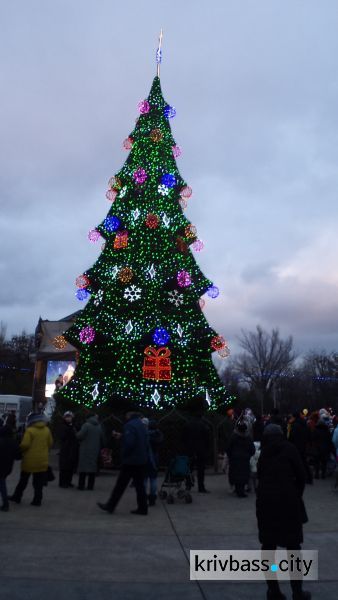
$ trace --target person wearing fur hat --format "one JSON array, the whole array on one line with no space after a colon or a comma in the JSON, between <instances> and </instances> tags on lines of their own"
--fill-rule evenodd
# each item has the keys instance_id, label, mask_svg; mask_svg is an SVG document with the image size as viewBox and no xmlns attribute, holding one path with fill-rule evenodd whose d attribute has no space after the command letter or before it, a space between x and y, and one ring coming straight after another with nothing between
<instances>
[{"instance_id":1,"label":"person wearing fur hat","mask_svg":"<svg viewBox=\"0 0 338 600\"><path fill-rule=\"evenodd\" d=\"M79 450L79 443L76 436L76 431L73 422L74 414L70 411L65 411L62 422L59 426L57 432L60 443L59 462L59 487L64 488L73 487L72 480L73 475L75 472L77 467Z\"/></svg>"},{"instance_id":2,"label":"person wearing fur hat","mask_svg":"<svg viewBox=\"0 0 338 600\"><path fill-rule=\"evenodd\" d=\"M36 506L41 506L43 494L43 487L47 479L48 461L49 450L53 443L52 435L47 425L47 419L43 414L37 413L30 413L27 418L27 426L22 440L20 446L23 456L21 466L21 473L19 481L12 496L9 499L19 504L21 501L23 493L28 483L31 473L33 477L33 482L34 496L31 505Z\"/></svg>"},{"instance_id":3,"label":"person wearing fur hat","mask_svg":"<svg viewBox=\"0 0 338 600\"><path fill-rule=\"evenodd\" d=\"M249 481L250 475L250 458L254 455L256 450L254 444L249 435L247 426L245 422L241 421L236 424L234 432L231 437L226 451L229 461L229 484L235 486L235 491L238 497L246 497L245 488Z\"/></svg>"},{"instance_id":4,"label":"person wearing fur hat","mask_svg":"<svg viewBox=\"0 0 338 600\"><path fill-rule=\"evenodd\" d=\"M302 459L296 447L284 438L282 428L275 424L270 424L265 427L262 442L262 446L257 471L258 481L256 505L256 512L259 534L259 539L262 545L262 550L274 550L279 546L292 550L300 550L303 539L303 524L308 520L302 497L305 485L305 479L306 475ZM307 600L311 599L311 594L302 590L302 580L291 580L291 584L293 596L293 600ZM276 580L267 581L268 590L267 595L268 600L286 600L286 596L282 593Z\"/></svg>"}]
</instances>

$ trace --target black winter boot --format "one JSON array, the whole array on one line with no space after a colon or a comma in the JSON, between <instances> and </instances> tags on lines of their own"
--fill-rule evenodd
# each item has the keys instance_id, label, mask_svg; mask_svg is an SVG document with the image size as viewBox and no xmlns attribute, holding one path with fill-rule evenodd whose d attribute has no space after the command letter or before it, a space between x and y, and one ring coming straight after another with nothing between
<instances>
[{"instance_id":1,"label":"black winter boot","mask_svg":"<svg viewBox=\"0 0 338 600\"><path fill-rule=\"evenodd\" d=\"M149 506L154 506L156 503L157 495L150 494L148 497L148 500Z\"/></svg>"}]
</instances>

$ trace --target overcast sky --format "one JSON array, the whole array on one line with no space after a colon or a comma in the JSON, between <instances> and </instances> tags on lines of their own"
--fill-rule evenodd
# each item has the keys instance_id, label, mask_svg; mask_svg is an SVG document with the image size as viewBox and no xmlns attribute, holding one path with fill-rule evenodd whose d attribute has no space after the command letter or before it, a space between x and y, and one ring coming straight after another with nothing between
<instances>
[{"instance_id":1,"label":"overcast sky","mask_svg":"<svg viewBox=\"0 0 338 600\"><path fill-rule=\"evenodd\" d=\"M206 314L211 324L237 349L236 338L242 328L253 329L258 323L267 329L278 326L283 336L292 334L299 352L312 348L338 350L338 234L337 230L338 156L338 2L334 0L228 0L194 1L34 0L3 0L0 5L0 250L0 320L8 324L8 336L22 330L33 331L39 317L56 321L81 307L75 296L74 279L94 262L99 249L87 241L87 232L101 221L110 207L105 197L107 181L127 159L121 143L133 128L139 100L147 96L155 73L154 57L160 26L165 30L161 82L165 99L177 109L177 117L171 121L174 135L183 152L177 166L194 191L187 214L196 227L206 249L195 256L204 272L223 291L219 299L207 301Z\"/></svg>"}]
</instances>

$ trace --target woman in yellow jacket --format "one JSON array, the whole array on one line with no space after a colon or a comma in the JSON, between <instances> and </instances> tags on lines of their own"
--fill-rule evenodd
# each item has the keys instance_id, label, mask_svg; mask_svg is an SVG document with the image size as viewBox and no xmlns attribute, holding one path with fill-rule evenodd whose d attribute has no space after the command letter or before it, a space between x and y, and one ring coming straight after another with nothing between
<instances>
[{"instance_id":1,"label":"woman in yellow jacket","mask_svg":"<svg viewBox=\"0 0 338 600\"><path fill-rule=\"evenodd\" d=\"M30 475L33 474L33 480L34 498L30 505L37 506L41 506L43 487L47 479L48 459L49 450L53 443L53 439L50 430L47 425L47 420L45 416L37 413L30 413L27 418L27 427L20 446L23 456L21 466L21 473L20 478L13 495L8 498L19 504L24 491L28 483Z\"/></svg>"}]
</instances>

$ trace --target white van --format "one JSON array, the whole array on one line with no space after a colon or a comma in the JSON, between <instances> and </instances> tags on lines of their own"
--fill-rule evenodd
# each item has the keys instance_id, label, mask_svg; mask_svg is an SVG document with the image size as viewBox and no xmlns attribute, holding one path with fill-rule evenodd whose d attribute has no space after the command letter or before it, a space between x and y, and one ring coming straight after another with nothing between
<instances>
[{"instance_id":1,"label":"white van","mask_svg":"<svg viewBox=\"0 0 338 600\"><path fill-rule=\"evenodd\" d=\"M32 410L32 397L28 396L10 395L0 395L0 417L5 414L11 413L15 413L18 427L25 424L26 417Z\"/></svg>"}]
</instances>

